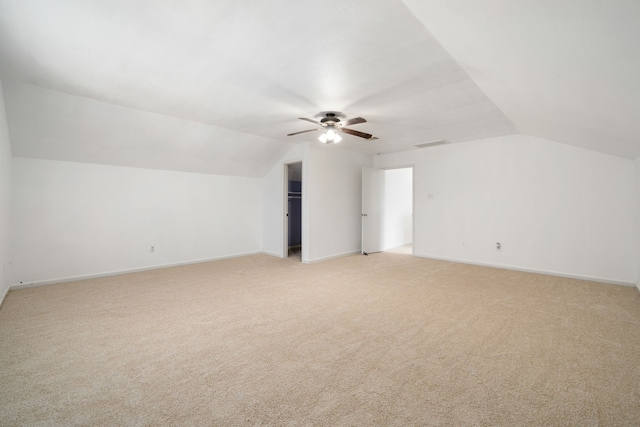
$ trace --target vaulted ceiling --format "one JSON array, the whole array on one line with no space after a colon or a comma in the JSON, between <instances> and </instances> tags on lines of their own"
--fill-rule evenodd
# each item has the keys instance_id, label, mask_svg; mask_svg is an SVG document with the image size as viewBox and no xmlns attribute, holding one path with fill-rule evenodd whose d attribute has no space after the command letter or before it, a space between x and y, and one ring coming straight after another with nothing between
<instances>
[{"instance_id":1,"label":"vaulted ceiling","mask_svg":"<svg viewBox=\"0 0 640 427\"><path fill-rule=\"evenodd\" d=\"M14 156L29 157L231 175L262 176L292 145L316 140L318 134L285 135L311 127L297 117L315 118L321 111L340 111L348 117L363 116L369 121L352 127L379 137L374 142L346 135L340 147L367 153L391 152L412 149L417 144L444 138L454 143L521 132L628 158L640 157L640 4L637 0L528 1L522 0L326 0L217 1L133 0L0 0L0 67Z\"/></svg>"}]
</instances>

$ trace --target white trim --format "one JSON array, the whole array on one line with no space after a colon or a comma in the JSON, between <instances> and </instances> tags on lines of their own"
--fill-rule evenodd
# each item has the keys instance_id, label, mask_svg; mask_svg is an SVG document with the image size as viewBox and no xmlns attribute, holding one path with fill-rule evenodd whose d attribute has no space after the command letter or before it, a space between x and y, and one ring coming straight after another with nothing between
<instances>
[{"instance_id":1,"label":"white trim","mask_svg":"<svg viewBox=\"0 0 640 427\"><path fill-rule=\"evenodd\" d=\"M36 281L27 283L13 284L8 289L15 290L43 286L76 281L133 273L157 269L173 267L200 263L228 259L237 258L252 255L264 253L264 251L257 251L253 252L249 252L210 258L187 261L175 263L171 263L139 268L120 270L95 274L86 275L46 280Z\"/></svg>"},{"instance_id":2,"label":"white trim","mask_svg":"<svg viewBox=\"0 0 640 427\"><path fill-rule=\"evenodd\" d=\"M283 232L282 251L281 258L288 258L288 229L289 225L288 208L288 198L289 164L296 164L294 163L282 163L283 173Z\"/></svg>"},{"instance_id":3,"label":"white trim","mask_svg":"<svg viewBox=\"0 0 640 427\"><path fill-rule=\"evenodd\" d=\"M355 254L360 254L362 253L360 249L358 249L358 250L346 252L339 254L315 259L311 260L303 260L301 261L305 264L311 264L326 261L333 259L340 258L348 256Z\"/></svg>"},{"instance_id":4,"label":"white trim","mask_svg":"<svg viewBox=\"0 0 640 427\"><path fill-rule=\"evenodd\" d=\"M640 293L640 281L638 282L636 282L636 287Z\"/></svg>"},{"instance_id":5,"label":"white trim","mask_svg":"<svg viewBox=\"0 0 640 427\"><path fill-rule=\"evenodd\" d=\"M405 164L407 165L391 166L390 166L379 168L377 169L388 170L403 169L414 168L415 166L415 164Z\"/></svg>"},{"instance_id":6,"label":"white trim","mask_svg":"<svg viewBox=\"0 0 640 427\"><path fill-rule=\"evenodd\" d=\"M495 264L473 261L462 259L443 257L428 255L414 253L414 256L425 258L440 260L473 265L485 266L495 268L539 274L549 275L574 279L624 286L635 286L635 284L631 282L627 282L611 279L607 279L598 277L577 275L541 270L510 266L506 265Z\"/></svg>"},{"instance_id":7,"label":"white trim","mask_svg":"<svg viewBox=\"0 0 640 427\"><path fill-rule=\"evenodd\" d=\"M275 252L274 252L263 250L262 253L267 255L279 258L283 258L282 254Z\"/></svg>"},{"instance_id":8,"label":"white trim","mask_svg":"<svg viewBox=\"0 0 640 427\"><path fill-rule=\"evenodd\" d=\"M11 286L8 286L5 290L1 297L0 298L0 306L1 306L5 299L8 293L11 288Z\"/></svg>"}]
</instances>

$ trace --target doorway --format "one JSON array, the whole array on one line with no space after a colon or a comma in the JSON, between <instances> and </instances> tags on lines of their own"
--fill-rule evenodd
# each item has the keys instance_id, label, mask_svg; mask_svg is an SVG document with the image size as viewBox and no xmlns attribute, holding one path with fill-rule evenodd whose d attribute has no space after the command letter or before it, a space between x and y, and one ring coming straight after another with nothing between
<instances>
[{"instance_id":1,"label":"doorway","mask_svg":"<svg viewBox=\"0 0 640 427\"><path fill-rule=\"evenodd\" d=\"M285 233L285 257L289 257L298 259L302 262L302 178L302 162L285 164L285 195L286 199L285 210L285 215L286 221L284 229Z\"/></svg>"},{"instance_id":2,"label":"doorway","mask_svg":"<svg viewBox=\"0 0 640 427\"><path fill-rule=\"evenodd\" d=\"M385 251L398 253L413 254L413 228L414 224L413 215L413 178L414 172L413 165L385 170L363 167L362 186L362 253L366 255L372 253Z\"/></svg>"},{"instance_id":3,"label":"doorway","mask_svg":"<svg viewBox=\"0 0 640 427\"><path fill-rule=\"evenodd\" d=\"M406 168L389 169L385 170L384 191L385 195L384 200L384 250L389 252L413 254L413 167L404 167Z\"/></svg>"}]
</instances>

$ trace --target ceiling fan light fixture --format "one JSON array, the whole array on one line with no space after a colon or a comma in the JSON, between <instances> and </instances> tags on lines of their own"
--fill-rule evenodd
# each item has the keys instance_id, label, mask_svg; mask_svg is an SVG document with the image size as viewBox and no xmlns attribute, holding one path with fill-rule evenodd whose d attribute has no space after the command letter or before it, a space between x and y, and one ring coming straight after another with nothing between
<instances>
[{"instance_id":1,"label":"ceiling fan light fixture","mask_svg":"<svg viewBox=\"0 0 640 427\"><path fill-rule=\"evenodd\" d=\"M333 126L329 126L326 131L322 134L320 135L319 140L323 143L337 143L341 141L342 139L334 129Z\"/></svg>"}]
</instances>

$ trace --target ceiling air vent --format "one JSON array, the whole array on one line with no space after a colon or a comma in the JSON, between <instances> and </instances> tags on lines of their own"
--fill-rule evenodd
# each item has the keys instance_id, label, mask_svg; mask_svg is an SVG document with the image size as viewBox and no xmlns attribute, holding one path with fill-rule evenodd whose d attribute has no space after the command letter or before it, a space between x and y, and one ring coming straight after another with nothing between
<instances>
[{"instance_id":1,"label":"ceiling air vent","mask_svg":"<svg viewBox=\"0 0 640 427\"><path fill-rule=\"evenodd\" d=\"M446 140L435 140L437 141L432 141L415 145L415 147L420 148L430 147L433 146L438 145L447 144L450 142Z\"/></svg>"}]
</instances>

